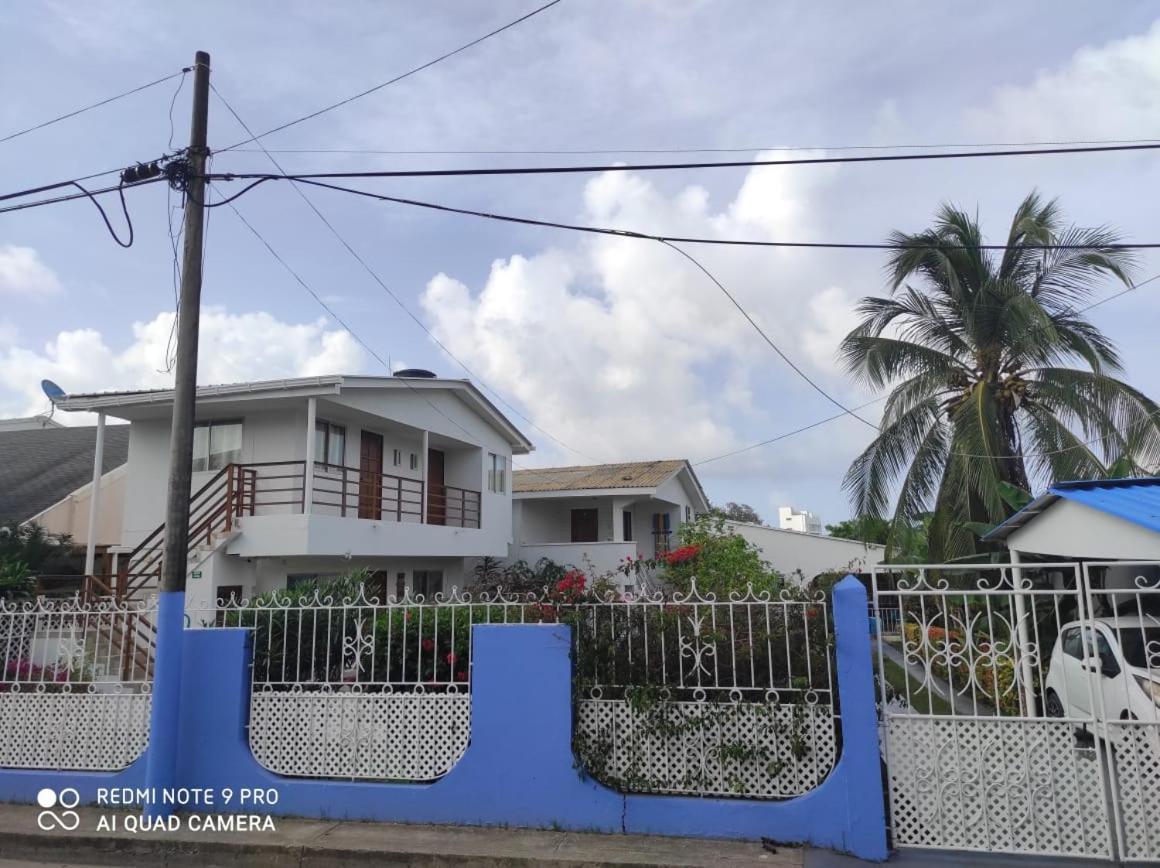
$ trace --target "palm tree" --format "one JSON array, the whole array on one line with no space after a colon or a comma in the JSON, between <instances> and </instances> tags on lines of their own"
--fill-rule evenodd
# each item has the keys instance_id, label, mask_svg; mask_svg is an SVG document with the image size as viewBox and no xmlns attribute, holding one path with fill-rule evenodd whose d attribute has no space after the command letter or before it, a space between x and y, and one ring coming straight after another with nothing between
<instances>
[{"instance_id":1,"label":"palm tree","mask_svg":"<svg viewBox=\"0 0 1160 868\"><path fill-rule=\"evenodd\" d=\"M1154 466L1160 453L1160 414L1146 395L1110 375L1122 368L1113 343L1081 314L1099 279L1112 278L1131 286L1132 253L1115 246L1120 238L1112 229L1066 226L1056 201L1045 202L1033 191L1016 210L1004 251L986 251L977 219L948 204L940 209L932 227L915 235L893 232L890 241L898 247L889 260L890 296L863 298L857 307L862 321L843 341L839 353L848 370L876 390L890 389L878 435L850 466L843 483L859 516L885 516L896 490L892 527L909 527L920 513L934 509L929 542L932 557L947 559L976 551L970 523L994 523L1008 517L1011 487L1031 492L1034 482L1104 477L1112 460L1120 470Z\"/></svg>"}]
</instances>

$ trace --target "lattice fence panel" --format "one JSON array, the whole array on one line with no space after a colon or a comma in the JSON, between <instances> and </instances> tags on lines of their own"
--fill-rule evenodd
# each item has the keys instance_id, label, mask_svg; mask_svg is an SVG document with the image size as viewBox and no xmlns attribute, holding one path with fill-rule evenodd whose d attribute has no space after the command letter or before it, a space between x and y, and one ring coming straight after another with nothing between
<instances>
[{"instance_id":1,"label":"lattice fence panel","mask_svg":"<svg viewBox=\"0 0 1160 868\"><path fill-rule=\"evenodd\" d=\"M1109 723L1109 739L1112 745L1118 791L1120 818L1123 831L1124 859L1160 860L1160 723Z\"/></svg>"},{"instance_id":2,"label":"lattice fence panel","mask_svg":"<svg viewBox=\"0 0 1160 868\"><path fill-rule=\"evenodd\" d=\"M465 753L470 735L470 694L311 692L287 692L257 692L252 695L249 740L255 759L270 771L289 776L352 779L430 781L445 775Z\"/></svg>"},{"instance_id":3,"label":"lattice fence panel","mask_svg":"<svg viewBox=\"0 0 1160 868\"><path fill-rule=\"evenodd\" d=\"M962 719L891 715L887 717L888 773L895 844L903 846L1110 858L1109 818L1096 751L1078 744L1074 723L1054 720Z\"/></svg>"},{"instance_id":4,"label":"lattice fence panel","mask_svg":"<svg viewBox=\"0 0 1160 868\"><path fill-rule=\"evenodd\" d=\"M117 771L126 768L144 752L148 742L151 695L147 693L45 693L28 690L0 693L0 767L66 770Z\"/></svg>"},{"instance_id":5,"label":"lattice fence panel","mask_svg":"<svg viewBox=\"0 0 1160 868\"><path fill-rule=\"evenodd\" d=\"M577 737L588 740L588 755L605 758L600 769L588 769L594 776L625 791L762 798L784 798L800 795L817 787L835 765L837 754L835 722L829 705L787 705L752 703L664 702L647 711L635 711L626 700L580 700L577 705Z\"/></svg>"}]
</instances>

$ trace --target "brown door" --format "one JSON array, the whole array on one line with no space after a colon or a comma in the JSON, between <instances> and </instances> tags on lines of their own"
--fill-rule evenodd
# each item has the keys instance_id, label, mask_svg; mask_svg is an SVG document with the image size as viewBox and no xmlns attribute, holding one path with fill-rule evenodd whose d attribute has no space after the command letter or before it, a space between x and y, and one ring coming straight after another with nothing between
<instances>
[{"instance_id":1,"label":"brown door","mask_svg":"<svg viewBox=\"0 0 1160 868\"><path fill-rule=\"evenodd\" d=\"M428 449L427 483L428 493L427 523L441 525L446 524L447 509L445 479L445 455L441 450Z\"/></svg>"},{"instance_id":2,"label":"brown door","mask_svg":"<svg viewBox=\"0 0 1160 868\"><path fill-rule=\"evenodd\" d=\"M359 518L370 519L382 519L382 506L383 436L364 430L361 435L359 490Z\"/></svg>"},{"instance_id":3,"label":"brown door","mask_svg":"<svg viewBox=\"0 0 1160 868\"><path fill-rule=\"evenodd\" d=\"M571 542L595 542L598 537L598 509L571 509Z\"/></svg>"}]
</instances>

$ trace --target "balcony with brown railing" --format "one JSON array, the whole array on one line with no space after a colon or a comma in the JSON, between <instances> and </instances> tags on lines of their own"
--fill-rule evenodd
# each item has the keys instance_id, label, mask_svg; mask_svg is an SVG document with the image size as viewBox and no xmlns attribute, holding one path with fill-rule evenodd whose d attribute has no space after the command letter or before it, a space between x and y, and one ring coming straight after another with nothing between
<instances>
[{"instance_id":1,"label":"balcony with brown railing","mask_svg":"<svg viewBox=\"0 0 1160 868\"><path fill-rule=\"evenodd\" d=\"M422 480L338 465L316 463L311 485L307 485L304 460L227 465L191 496L188 528L192 566L196 549L210 547L227 535L236 532L242 519L249 516L312 514L367 520L425 524L476 529L481 527L481 492L448 485L428 485L424 515L424 484ZM120 557L116 576L42 576L38 587L48 595L80 595L87 598L110 597L121 599L140 597L156 589L160 581L165 527L161 524L128 554Z\"/></svg>"}]
</instances>

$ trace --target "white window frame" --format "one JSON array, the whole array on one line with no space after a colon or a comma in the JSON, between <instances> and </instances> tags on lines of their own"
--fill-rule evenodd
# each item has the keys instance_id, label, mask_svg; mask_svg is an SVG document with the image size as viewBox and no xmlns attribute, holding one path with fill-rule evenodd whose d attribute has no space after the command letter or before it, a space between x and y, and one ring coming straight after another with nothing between
<instances>
[{"instance_id":1,"label":"white window frame","mask_svg":"<svg viewBox=\"0 0 1160 868\"><path fill-rule=\"evenodd\" d=\"M506 456L495 453L488 453L490 465L488 471L488 491L495 493L504 494L507 490L507 472L508 460Z\"/></svg>"},{"instance_id":2,"label":"white window frame","mask_svg":"<svg viewBox=\"0 0 1160 868\"><path fill-rule=\"evenodd\" d=\"M244 447L244 424L242 419L228 419L224 420L212 420L195 423L194 430L194 450L192 466L192 472L202 472L219 470L230 464L240 461ZM235 450L218 454L229 458L227 460L221 460L215 463L210 448L214 428L223 428L229 426L237 426L239 433L239 445ZM199 446L204 448L204 454L198 455ZM198 430L204 430L204 435L199 438Z\"/></svg>"}]
</instances>

